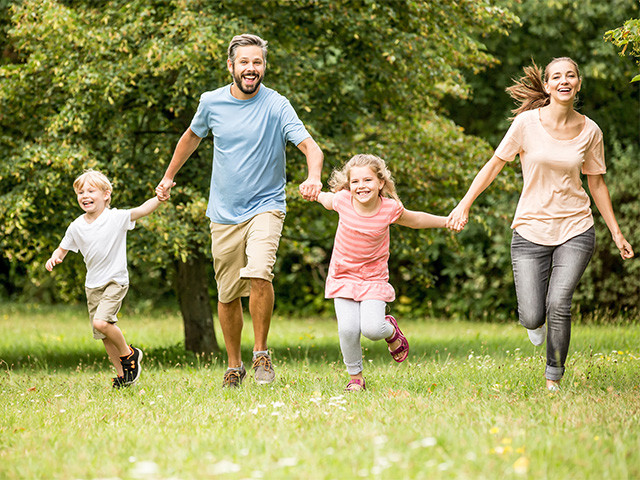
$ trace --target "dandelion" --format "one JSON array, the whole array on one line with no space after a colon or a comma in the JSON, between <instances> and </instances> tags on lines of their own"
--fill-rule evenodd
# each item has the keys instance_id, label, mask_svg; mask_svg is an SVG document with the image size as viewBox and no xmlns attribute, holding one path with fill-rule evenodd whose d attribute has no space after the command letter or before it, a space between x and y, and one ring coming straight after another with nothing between
<instances>
[{"instance_id":1,"label":"dandelion","mask_svg":"<svg viewBox=\"0 0 640 480\"><path fill-rule=\"evenodd\" d=\"M298 461L296 458L292 457L284 457L286 458L282 458L279 460L277 465L280 467L292 467L297 465Z\"/></svg>"},{"instance_id":2,"label":"dandelion","mask_svg":"<svg viewBox=\"0 0 640 480\"><path fill-rule=\"evenodd\" d=\"M383 435L379 435L379 436L374 437L373 441L375 445L384 445L386 442L387 444L388 439L387 437Z\"/></svg>"},{"instance_id":3,"label":"dandelion","mask_svg":"<svg viewBox=\"0 0 640 480\"><path fill-rule=\"evenodd\" d=\"M426 437L419 440L415 441L410 444L410 448L416 449L417 448L426 448L435 446L437 444L437 440L433 437Z\"/></svg>"},{"instance_id":4,"label":"dandelion","mask_svg":"<svg viewBox=\"0 0 640 480\"><path fill-rule=\"evenodd\" d=\"M499 432L499 428L495 427L492 427L490 431L490 433L494 435L498 433Z\"/></svg>"},{"instance_id":5,"label":"dandelion","mask_svg":"<svg viewBox=\"0 0 640 480\"><path fill-rule=\"evenodd\" d=\"M528 471L529 463L530 463L528 458L521 456L515 461L513 465L514 471L517 474L521 475L525 475Z\"/></svg>"},{"instance_id":6,"label":"dandelion","mask_svg":"<svg viewBox=\"0 0 640 480\"><path fill-rule=\"evenodd\" d=\"M223 460L211 466L211 473L215 475L220 475L239 472L241 468L239 465L227 460Z\"/></svg>"},{"instance_id":7,"label":"dandelion","mask_svg":"<svg viewBox=\"0 0 640 480\"><path fill-rule=\"evenodd\" d=\"M159 469L158 465L152 461L143 461L135 464L135 465L130 475L134 478L154 478L157 476Z\"/></svg>"}]
</instances>

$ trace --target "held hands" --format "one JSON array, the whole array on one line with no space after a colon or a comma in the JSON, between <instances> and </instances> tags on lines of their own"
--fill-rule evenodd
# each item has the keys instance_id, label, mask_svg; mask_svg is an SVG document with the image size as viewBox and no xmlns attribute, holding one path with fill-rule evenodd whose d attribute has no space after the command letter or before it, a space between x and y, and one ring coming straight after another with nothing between
<instances>
[{"instance_id":1,"label":"held hands","mask_svg":"<svg viewBox=\"0 0 640 480\"><path fill-rule=\"evenodd\" d=\"M445 223L445 227L451 230L456 232L460 232L464 228L468 222L469 214L469 210L458 204L451 212L447 218Z\"/></svg>"},{"instance_id":2,"label":"held hands","mask_svg":"<svg viewBox=\"0 0 640 480\"><path fill-rule=\"evenodd\" d=\"M303 198L310 201L316 201L321 191L322 187L322 182L319 180L308 178L299 186L299 191Z\"/></svg>"},{"instance_id":3,"label":"held hands","mask_svg":"<svg viewBox=\"0 0 640 480\"><path fill-rule=\"evenodd\" d=\"M156 188L155 190L158 200L162 202L167 201L170 197L170 189L177 184L171 179L167 178L163 178Z\"/></svg>"}]
</instances>

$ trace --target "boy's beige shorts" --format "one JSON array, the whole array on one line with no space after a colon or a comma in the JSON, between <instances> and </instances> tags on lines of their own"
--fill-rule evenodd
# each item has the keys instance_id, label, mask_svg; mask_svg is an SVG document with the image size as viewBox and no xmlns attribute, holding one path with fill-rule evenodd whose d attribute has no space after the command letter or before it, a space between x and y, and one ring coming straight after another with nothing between
<instances>
[{"instance_id":1,"label":"boy's beige shorts","mask_svg":"<svg viewBox=\"0 0 640 480\"><path fill-rule=\"evenodd\" d=\"M102 320L111 323L117 323L117 314L120 309L129 287L129 285L121 285L116 282L112 281L101 287L93 288L89 288L85 287L90 320L94 339L103 339L106 337L92 326L94 320Z\"/></svg>"}]
</instances>

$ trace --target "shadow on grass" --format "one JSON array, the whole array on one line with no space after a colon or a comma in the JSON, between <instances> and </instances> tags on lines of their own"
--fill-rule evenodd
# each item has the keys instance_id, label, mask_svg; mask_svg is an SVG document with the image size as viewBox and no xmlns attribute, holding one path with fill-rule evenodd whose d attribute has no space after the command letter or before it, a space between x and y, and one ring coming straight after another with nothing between
<instances>
[{"instance_id":1,"label":"shadow on grass","mask_svg":"<svg viewBox=\"0 0 640 480\"><path fill-rule=\"evenodd\" d=\"M92 347L82 347L78 348L59 346L55 350L44 344L36 349L27 350L18 348L0 354L0 370L32 370L49 371L108 368L109 362L103 349ZM480 340L473 338L444 342L427 340L411 340L409 361L414 362L423 362L467 359L471 352L475 355L489 355L493 357L505 357L518 348L530 348L533 355L533 348L521 341L498 336L489 340ZM291 363L324 364L334 362L342 362L342 355L337 341L323 339L289 345L276 342L270 343L275 363ZM182 342L168 346L143 348L146 368L204 368L226 365L226 352L216 355L199 355L186 351ZM385 342L362 340L363 352L366 359L385 361L391 361ZM246 363L250 362L252 352L250 347L243 346L242 356ZM544 354L544 350L538 349L534 354Z\"/></svg>"}]
</instances>

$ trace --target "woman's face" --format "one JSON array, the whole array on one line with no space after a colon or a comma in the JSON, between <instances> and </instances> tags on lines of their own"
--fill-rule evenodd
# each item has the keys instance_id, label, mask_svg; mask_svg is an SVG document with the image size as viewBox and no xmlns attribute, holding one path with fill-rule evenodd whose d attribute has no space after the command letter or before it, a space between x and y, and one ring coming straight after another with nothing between
<instances>
[{"instance_id":1,"label":"woman's face","mask_svg":"<svg viewBox=\"0 0 640 480\"><path fill-rule=\"evenodd\" d=\"M575 66L572 62L565 60L561 60L551 64L547 68L548 78L544 85L545 90L550 96L552 102L563 104L573 104L576 95L580 89L581 85L581 80Z\"/></svg>"}]
</instances>

